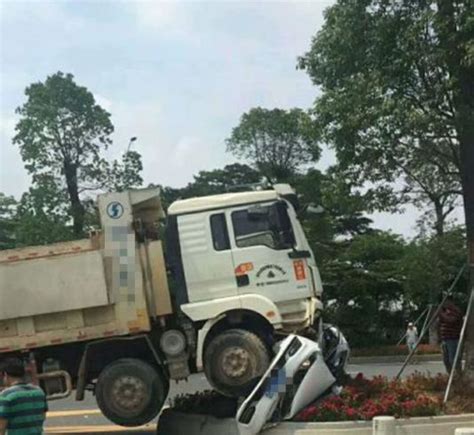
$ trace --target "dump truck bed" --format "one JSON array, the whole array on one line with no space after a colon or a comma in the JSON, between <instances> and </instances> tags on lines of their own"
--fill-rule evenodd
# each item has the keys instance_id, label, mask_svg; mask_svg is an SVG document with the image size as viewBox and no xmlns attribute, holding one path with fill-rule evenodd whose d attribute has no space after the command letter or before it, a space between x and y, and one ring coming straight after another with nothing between
<instances>
[{"instance_id":1,"label":"dump truck bed","mask_svg":"<svg viewBox=\"0 0 474 435\"><path fill-rule=\"evenodd\" d=\"M120 271L113 257L108 257L100 237L43 246L0 251L0 353L113 336L133 334L151 330L151 318L171 313L161 241L155 241L142 245L136 245L135 255L130 258L129 268L133 272L126 288L114 284Z\"/></svg>"}]
</instances>

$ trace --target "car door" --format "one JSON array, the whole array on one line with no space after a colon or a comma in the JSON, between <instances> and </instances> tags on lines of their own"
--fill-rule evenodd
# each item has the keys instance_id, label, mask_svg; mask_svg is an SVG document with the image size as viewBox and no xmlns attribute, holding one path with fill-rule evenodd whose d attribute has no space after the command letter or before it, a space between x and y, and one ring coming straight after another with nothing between
<instances>
[{"instance_id":1,"label":"car door","mask_svg":"<svg viewBox=\"0 0 474 435\"><path fill-rule=\"evenodd\" d=\"M237 295L237 284L235 279L233 262L226 220L224 212L205 212L178 216L178 225L181 251L189 302L205 301Z\"/></svg>"},{"instance_id":2,"label":"car door","mask_svg":"<svg viewBox=\"0 0 474 435\"><path fill-rule=\"evenodd\" d=\"M260 205L261 213L256 213L252 210L254 206L244 206L227 211L227 220L231 237L232 253L239 294L258 293L275 302L294 300L309 297L311 293L310 279L305 259L294 259L290 258L294 250L294 240L285 240L282 234L292 232L291 223L287 213L283 219L277 202ZM280 206L285 203L280 200Z\"/></svg>"}]
</instances>

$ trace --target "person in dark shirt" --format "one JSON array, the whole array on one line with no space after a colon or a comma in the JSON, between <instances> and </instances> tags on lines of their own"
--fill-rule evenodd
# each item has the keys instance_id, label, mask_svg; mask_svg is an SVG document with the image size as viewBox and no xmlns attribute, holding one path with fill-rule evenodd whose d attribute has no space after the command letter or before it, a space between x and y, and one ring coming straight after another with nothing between
<instances>
[{"instance_id":1,"label":"person in dark shirt","mask_svg":"<svg viewBox=\"0 0 474 435\"><path fill-rule=\"evenodd\" d=\"M0 393L0 435L35 435L43 433L43 426L48 408L45 394L42 389L34 385L29 384L24 381L25 373L25 369L21 360L15 358L11 358L3 361L0 365L0 371L4 384L7 388Z\"/></svg>"},{"instance_id":2,"label":"person in dark shirt","mask_svg":"<svg viewBox=\"0 0 474 435\"><path fill-rule=\"evenodd\" d=\"M439 314L439 332L442 343L443 357L445 366L448 373L451 373L457 349L458 348L460 335L463 323L463 315L461 309L455 305L451 298L447 298ZM460 369L460 364L458 364L457 369Z\"/></svg>"}]
</instances>

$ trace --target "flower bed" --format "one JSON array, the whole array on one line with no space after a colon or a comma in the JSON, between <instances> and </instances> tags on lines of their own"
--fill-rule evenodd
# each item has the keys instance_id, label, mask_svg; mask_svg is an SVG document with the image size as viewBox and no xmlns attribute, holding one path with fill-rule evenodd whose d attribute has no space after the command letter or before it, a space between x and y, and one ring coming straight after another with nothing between
<instances>
[{"instance_id":1,"label":"flower bed","mask_svg":"<svg viewBox=\"0 0 474 435\"><path fill-rule=\"evenodd\" d=\"M385 415L391 415L398 418L430 416L474 412L474 392L454 390L452 394L452 400L444 407L442 401L447 382L447 376L441 375L430 377L418 372L402 381L390 380L380 375L369 380L359 373L355 378L349 378L341 395L329 397L304 409L294 420L298 421L311 422L361 420L371 420L374 416Z\"/></svg>"},{"instance_id":2,"label":"flower bed","mask_svg":"<svg viewBox=\"0 0 474 435\"><path fill-rule=\"evenodd\" d=\"M439 375L432 377L417 372L404 380L398 381L392 380L379 376L369 379L360 374L353 378L348 377L341 395L337 396L331 396L310 405L296 416L295 421L308 422L317 422L363 420L370 420L377 415L392 415L396 417L417 417L474 412L474 391L468 391L464 388L458 387L453 389L450 402L444 407L442 401L447 382L447 375ZM171 406L174 411L186 413L210 415L220 418L231 418L235 416L237 409L237 400L224 397L213 391L206 391L191 395L179 396L173 400Z\"/></svg>"}]
</instances>

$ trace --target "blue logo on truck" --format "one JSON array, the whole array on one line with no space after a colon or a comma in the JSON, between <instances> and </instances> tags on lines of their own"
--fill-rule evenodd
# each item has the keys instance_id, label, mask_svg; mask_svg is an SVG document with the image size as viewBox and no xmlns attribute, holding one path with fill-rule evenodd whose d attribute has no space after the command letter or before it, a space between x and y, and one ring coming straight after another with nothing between
<instances>
[{"instance_id":1,"label":"blue logo on truck","mask_svg":"<svg viewBox=\"0 0 474 435\"><path fill-rule=\"evenodd\" d=\"M113 219L119 219L123 214L124 210L123 206L120 202L114 201L107 205L106 211L108 216Z\"/></svg>"}]
</instances>

